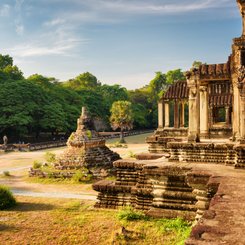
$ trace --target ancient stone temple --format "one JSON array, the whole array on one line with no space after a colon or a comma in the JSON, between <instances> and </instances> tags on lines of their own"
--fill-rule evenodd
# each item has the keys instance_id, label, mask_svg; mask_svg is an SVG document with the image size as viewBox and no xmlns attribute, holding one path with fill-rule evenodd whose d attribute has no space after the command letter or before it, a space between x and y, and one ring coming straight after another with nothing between
<instances>
[{"instance_id":1,"label":"ancient stone temple","mask_svg":"<svg viewBox=\"0 0 245 245\"><path fill-rule=\"evenodd\" d=\"M158 109L159 120L158 127L153 136L149 137L147 140L150 152L161 152L166 151L171 153L170 160L193 161L233 164L237 167L245 167L244 161L245 125L245 37L245 24L245 1L237 1L240 9L243 20L243 31L241 37L233 39L232 52L226 63L220 64L203 64L186 72L186 81L177 82L170 87L159 102ZM169 123L170 119L170 109L171 102L173 106L174 122L171 126ZM188 124L184 123L185 110L184 105L188 106Z\"/></svg>"},{"instance_id":2,"label":"ancient stone temple","mask_svg":"<svg viewBox=\"0 0 245 245\"><path fill-rule=\"evenodd\" d=\"M113 182L102 180L93 186L99 193L96 207L115 208L126 205L131 205L153 216L164 217L177 217L192 218L196 216L197 220L208 208L210 200L217 190L219 183L215 181L215 177L207 171L208 167L203 168L207 163L229 165L238 168L245 168L245 1L237 0L243 19L243 29L242 36L233 40L232 53L224 64L203 64L186 72L186 80L176 82L170 86L158 103L158 127L152 136L147 139L150 153L162 153L167 152L164 157L154 160L119 160L113 163L117 170L117 180Z\"/></svg>"},{"instance_id":3,"label":"ancient stone temple","mask_svg":"<svg viewBox=\"0 0 245 245\"><path fill-rule=\"evenodd\" d=\"M85 107L83 107L81 116L77 121L77 128L76 132L72 133L67 142L67 148L62 155L59 160L55 165L55 168L63 170L66 169L78 169L84 167L88 169L96 176L100 175L100 172L111 170L113 167L112 163L116 160L121 158L118 154L110 150L105 144L105 140L99 136L94 127L92 118L89 115Z\"/></svg>"}]
</instances>

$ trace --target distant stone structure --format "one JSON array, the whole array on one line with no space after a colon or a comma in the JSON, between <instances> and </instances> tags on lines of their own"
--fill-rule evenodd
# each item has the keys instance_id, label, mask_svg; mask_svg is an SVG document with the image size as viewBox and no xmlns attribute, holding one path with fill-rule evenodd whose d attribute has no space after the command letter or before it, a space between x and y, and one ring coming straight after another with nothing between
<instances>
[{"instance_id":1,"label":"distant stone structure","mask_svg":"<svg viewBox=\"0 0 245 245\"><path fill-rule=\"evenodd\" d=\"M121 206L130 205L138 209L144 210L149 215L160 217L183 217L189 219L199 219L204 211L208 209L210 200L217 190L219 183L215 183L213 176L199 167L197 163L207 163L229 165L239 168L245 168L245 1L237 1L243 18L243 29L241 37L233 39L232 53L225 64L203 64L186 72L186 81L176 81L167 91L160 100L158 104L158 127L152 136L148 137L149 151L155 159L159 153L159 160L120 160L113 163L117 170L117 182L101 181L92 186L99 192L96 207L109 208L116 208ZM144 155L139 159L150 158L150 153L148 157ZM166 158L160 158L164 152Z\"/></svg>"},{"instance_id":2,"label":"distant stone structure","mask_svg":"<svg viewBox=\"0 0 245 245\"><path fill-rule=\"evenodd\" d=\"M112 151L105 145L105 139L101 138L96 131L94 127L92 118L89 115L85 107L83 107L81 115L77 121L77 130L71 134L67 142L67 148L64 152L54 164L56 170L52 173L46 173L39 169L35 169L31 168L29 172L29 176L50 177L58 178L62 177L67 178L71 178L74 174L76 170L80 169L84 171L84 169L88 170L95 178L102 178L114 173L113 172L113 161L120 159L120 155Z\"/></svg>"},{"instance_id":3,"label":"distant stone structure","mask_svg":"<svg viewBox=\"0 0 245 245\"><path fill-rule=\"evenodd\" d=\"M83 107L82 112L80 117L77 121L77 128L76 132L72 133L67 142L68 147L64 152L57 163L55 164L55 168L60 170L69 169L80 169L82 166L88 169L92 172L94 176L100 176L101 173L105 174L106 171L110 171L113 167L113 161L120 159L120 156L116 153L110 150L105 144L105 140L99 136L94 127L92 118L89 115L85 107Z\"/></svg>"}]
</instances>

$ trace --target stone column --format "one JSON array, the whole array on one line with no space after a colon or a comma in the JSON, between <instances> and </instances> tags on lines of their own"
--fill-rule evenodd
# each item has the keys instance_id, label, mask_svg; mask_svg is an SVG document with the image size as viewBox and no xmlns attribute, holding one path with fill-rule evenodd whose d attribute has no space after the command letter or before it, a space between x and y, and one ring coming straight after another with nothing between
<instances>
[{"instance_id":1,"label":"stone column","mask_svg":"<svg viewBox=\"0 0 245 245\"><path fill-rule=\"evenodd\" d=\"M207 138L208 136L208 101L208 96L207 87L206 85L204 86L200 86L200 137L203 138Z\"/></svg>"},{"instance_id":2,"label":"stone column","mask_svg":"<svg viewBox=\"0 0 245 245\"><path fill-rule=\"evenodd\" d=\"M244 90L241 94L240 101L240 142L243 144L245 144L245 92Z\"/></svg>"},{"instance_id":3,"label":"stone column","mask_svg":"<svg viewBox=\"0 0 245 245\"><path fill-rule=\"evenodd\" d=\"M225 107L226 115L226 126L229 127L230 125L230 107L228 106Z\"/></svg>"},{"instance_id":4,"label":"stone column","mask_svg":"<svg viewBox=\"0 0 245 245\"><path fill-rule=\"evenodd\" d=\"M169 102L167 101L165 101L165 127L169 127L170 123L169 116L169 110L170 112L169 107Z\"/></svg>"},{"instance_id":5,"label":"stone column","mask_svg":"<svg viewBox=\"0 0 245 245\"><path fill-rule=\"evenodd\" d=\"M163 102L161 99L158 103L158 128L163 128L164 126L164 107Z\"/></svg>"},{"instance_id":6,"label":"stone column","mask_svg":"<svg viewBox=\"0 0 245 245\"><path fill-rule=\"evenodd\" d=\"M180 127L184 127L185 119L185 104L183 101L180 105Z\"/></svg>"},{"instance_id":7,"label":"stone column","mask_svg":"<svg viewBox=\"0 0 245 245\"><path fill-rule=\"evenodd\" d=\"M232 122L233 138L234 140L238 140L240 137L240 129L239 124L240 124L239 120L240 116L240 99L239 90L235 83L233 87L233 103L232 118Z\"/></svg>"},{"instance_id":8,"label":"stone column","mask_svg":"<svg viewBox=\"0 0 245 245\"><path fill-rule=\"evenodd\" d=\"M179 128L179 102L177 101L175 101L174 106L174 128Z\"/></svg>"},{"instance_id":9,"label":"stone column","mask_svg":"<svg viewBox=\"0 0 245 245\"><path fill-rule=\"evenodd\" d=\"M198 70L194 69L187 73L186 74L187 82L189 89L189 122L188 141L191 142L197 142L199 141L200 123L200 116L199 109L200 111L199 98L199 75Z\"/></svg>"}]
</instances>

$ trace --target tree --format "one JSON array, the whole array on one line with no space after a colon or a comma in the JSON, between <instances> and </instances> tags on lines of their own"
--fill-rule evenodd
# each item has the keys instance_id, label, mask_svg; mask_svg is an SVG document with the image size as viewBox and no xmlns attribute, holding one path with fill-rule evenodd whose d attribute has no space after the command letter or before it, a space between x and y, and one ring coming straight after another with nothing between
<instances>
[{"instance_id":1,"label":"tree","mask_svg":"<svg viewBox=\"0 0 245 245\"><path fill-rule=\"evenodd\" d=\"M72 79L65 83L65 86L69 87L73 89L83 89L81 88L90 89L94 89L102 84L97 80L97 78L95 76L88 72L81 74L76 77L77 78Z\"/></svg>"},{"instance_id":2,"label":"tree","mask_svg":"<svg viewBox=\"0 0 245 245\"><path fill-rule=\"evenodd\" d=\"M13 58L8 55L1 55L0 53L0 82L4 82L10 80L20 80L24 79L23 74L19 69L18 67L13 65Z\"/></svg>"},{"instance_id":3,"label":"tree","mask_svg":"<svg viewBox=\"0 0 245 245\"><path fill-rule=\"evenodd\" d=\"M116 101L121 101L128 100L128 94L126 88L122 87L121 86L117 84L113 85L109 85L105 84L99 87L98 87L96 91L103 97L103 106L106 114L105 119L107 119L108 120L110 116L110 111L112 104Z\"/></svg>"},{"instance_id":4,"label":"tree","mask_svg":"<svg viewBox=\"0 0 245 245\"><path fill-rule=\"evenodd\" d=\"M133 128L133 121L132 106L131 102L127 101L117 101L112 104L110 121L111 123L112 128L115 130L119 128L120 130L120 143L124 143L125 142L123 134L123 131L127 129L129 130Z\"/></svg>"},{"instance_id":5,"label":"tree","mask_svg":"<svg viewBox=\"0 0 245 245\"><path fill-rule=\"evenodd\" d=\"M171 70L166 73L166 82L169 84L171 84L175 82L176 81L181 80L185 80L185 78L184 73L180 70L182 69L174 69L176 70Z\"/></svg>"},{"instance_id":6,"label":"tree","mask_svg":"<svg viewBox=\"0 0 245 245\"><path fill-rule=\"evenodd\" d=\"M203 64L201 61L194 61L192 64L192 68L199 68L199 66Z\"/></svg>"}]
</instances>

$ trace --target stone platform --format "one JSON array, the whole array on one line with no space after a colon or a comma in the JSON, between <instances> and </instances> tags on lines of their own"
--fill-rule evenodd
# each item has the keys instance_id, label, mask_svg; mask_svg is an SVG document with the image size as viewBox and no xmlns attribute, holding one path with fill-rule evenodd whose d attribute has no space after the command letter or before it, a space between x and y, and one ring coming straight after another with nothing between
<instances>
[{"instance_id":1,"label":"stone platform","mask_svg":"<svg viewBox=\"0 0 245 245\"><path fill-rule=\"evenodd\" d=\"M207 171L197 171L194 167L188 164L170 163L164 158L149 161L143 160L119 160L113 163L116 168L117 177L115 182L102 180L93 185L94 190L98 191L98 201L95 206L99 208L118 208L126 205L130 205L137 209L144 210L146 214L155 217L159 217L172 218L181 217L185 219L192 220L200 218L209 205L211 198L217 190L218 183L214 181L211 174Z\"/></svg>"}]
</instances>

